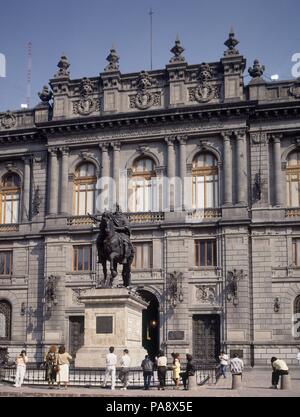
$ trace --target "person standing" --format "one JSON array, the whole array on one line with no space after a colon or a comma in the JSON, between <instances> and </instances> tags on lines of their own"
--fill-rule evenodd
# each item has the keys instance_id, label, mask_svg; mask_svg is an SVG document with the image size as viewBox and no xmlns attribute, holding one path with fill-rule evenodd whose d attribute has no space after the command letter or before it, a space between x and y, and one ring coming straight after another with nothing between
<instances>
[{"instance_id":1,"label":"person standing","mask_svg":"<svg viewBox=\"0 0 300 417\"><path fill-rule=\"evenodd\" d=\"M59 388L61 383L64 383L65 389L67 389L67 385L69 381L69 366L71 359L72 361L72 356L65 350L65 346L61 346L58 353L57 358L57 363L58 371L56 377L57 382Z\"/></svg>"},{"instance_id":2,"label":"person standing","mask_svg":"<svg viewBox=\"0 0 300 417\"><path fill-rule=\"evenodd\" d=\"M167 362L167 358L162 350L161 349L158 353L157 364L157 371L159 383L158 390L161 390L159 389L165 390L166 382Z\"/></svg>"},{"instance_id":3,"label":"person standing","mask_svg":"<svg viewBox=\"0 0 300 417\"><path fill-rule=\"evenodd\" d=\"M123 390L127 390L128 385L129 385L128 381L129 373L129 369L131 361L131 359L129 355L129 351L126 349L124 349L120 364L121 366L121 370L119 375L119 379L120 379L123 385L124 386L120 389Z\"/></svg>"},{"instance_id":4,"label":"person standing","mask_svg":"<svg viewBox=\"0 0 300 417\"><path fill-rule=\"evenodd\" d=\"M28 361L28 358L25 350L22 350L20 354L16 359L16 375L14 387L16 387L18 388L22 386L24 379L26 371L26 365Z\"/></svg>"},{"instance_id":5,"label":"person standing","mask_svg":"<svg viewBox=\"0 0 300 417\"><path fill-rule=\"evenodd\" d=\"M187 361L186 368L185 372L181 372L180 375L183 381L184 389L184 390L188 390L188 377L190 376L194 376L196 371L193 361L192 355L188 354L186 354L186 359Z\"/></svg>"},{"instance_id":6,"label":"person standing","mask_svg":"<svg viewBox=\"0 0 300 417\"><path fill-rule=\"evenodd\" d=\"M150 359L148 355L146 355L144 360L142 361L141 366L143 371L144 383L144 390L149 390L150 388L151 379L153 374L153 363Z\"/></svg>"},{"instance_id":7,"label":"person standing","mask_svg":"<svg viewBox=\"0 0 300 417\"><path fill-rule=\"evenodd\" d=\"M297 359L299 366L300 366L300 348L298 348L299 351L298 351L296 359Z\"/></svg>"},{"instance_id":8,"label":"person standing","mask_svg":"<svg viewBox=\"0 0 300 417\"><path fill-rule=\"evenodd\" d=\"M46 366L46 379L48 383L49 389L54 388L54 382L56 382L57 366L57 361L56 346L52 345L49 350L46 354L44 358L44 362Z\"/></svg>"},{"instance_id":9,"label":"person standing","mask_svg":"<svg viewBox=\"0 0 300 417\"><path fill-rule=\"evenodd\" d=\"M241 360L236 352L233 357L233 359L230 359L230 366L232 375L241 375L242 378L243 368L244 370L244 364L242 358Z\"/></svg>"},{"instance_id":10,"label":"person standing","mask_svg":"<svg viewBox=\"0 0 300 417\"><path fill-rule=\"evenodd\" d=\"M173 378L175 385L175 389L179 389L180 370L180 357L179 353L175 353L173 357L173 367L172 365L173 373Z\"/></svg>"},{"instance_id":11,"label":"person standing","mask_svg":"<svg viewBox=\"0 0 300 417\"><path fill-rule=\"evenodd\" d=\"M226 370L228 365L229 359L228 355L223 351L221 351L219 356L220 364L221 376L222 374L225 379L226 377Z\"/></svg>"},{"instance_id":12,"label":"person standing","mask_svg":"<svg viewBox=\"0 0 300 417\"><path fill-rule=\"evenodd\" d=\"M285 361L275 358L277 357L273 357L271 358L272 370L272 386L269 388L276 389L279 382L279 377L283 375L288 375L289 373L289 369Z\"/></svg>"},{"instance_id":13,"label":"person standing","mask_svg":"<svg viewBox=\"0 0 300 417\"><path fill-rule=\"evenodd\" d=\"M104 380L102 387L105 388L106 386L108 377L111 376L111 390L115 390L116 374L117 357L114 353L114 348L112 345L109 349L109 353L106 356L106 368Z\"/></svg>"}]
</instances>

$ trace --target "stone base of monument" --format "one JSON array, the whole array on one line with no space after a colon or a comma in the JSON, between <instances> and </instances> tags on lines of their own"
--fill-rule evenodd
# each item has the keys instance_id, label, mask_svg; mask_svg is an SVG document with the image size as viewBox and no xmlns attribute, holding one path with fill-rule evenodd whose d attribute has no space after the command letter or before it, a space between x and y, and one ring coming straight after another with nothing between
<instances>
[{"instance_id":1,"label":"stone base of monument","mask_svg":"<svg viewBox=\"0 0 300 417\"><path fill-rule=\"evenodd\" d=\"M84 342L84 346L77 351L75 362L75 367L106 367L106 355L110 346L114 346L116 354L118 358L118 367L124 348L128 349L131 360L131 367L139 367L147 352L142 346L142 311L147 308L147 303L140 297L126 288L94 288L88 290L80 296L80 302L84 303L85 307Z\"/></svg>"}]
</instances>

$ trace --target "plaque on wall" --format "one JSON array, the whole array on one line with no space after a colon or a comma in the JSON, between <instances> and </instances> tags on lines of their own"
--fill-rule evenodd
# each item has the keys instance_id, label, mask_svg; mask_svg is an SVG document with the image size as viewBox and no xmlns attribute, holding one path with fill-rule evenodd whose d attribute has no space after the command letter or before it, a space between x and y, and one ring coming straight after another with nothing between
<instances>
[{"instance_id":1,"label":"plaque on wall","mask_svg":"<svg viewBox=\"0 0 300 417\"><path fill-rule=\"evenodd\" d=\"M184 340L184 331L169 331L168 334L168 340Z\"/></svg>"},{"instance_id":2,"label":"plaque on wall","mask_svg":"<svg viewBox=\"0 0 300 417\"><path fill-rule=\"evenodd\" d=\"M241 360L242 358L243 360L243 350L230 350L230 358L233 358L234 356L234 354L237 354Z\"/></svg>"},{"instance_id":3,"label":"plaque on wall","mask_svg":"<svg viewBox=\"0 0 300 417\"><path fill-rule=\"evenodd\" d=\"M100 316L96 317L96 333L99 334L109 334L113 333L113 317L111 316Z\"/></svg>"}]
</instances>

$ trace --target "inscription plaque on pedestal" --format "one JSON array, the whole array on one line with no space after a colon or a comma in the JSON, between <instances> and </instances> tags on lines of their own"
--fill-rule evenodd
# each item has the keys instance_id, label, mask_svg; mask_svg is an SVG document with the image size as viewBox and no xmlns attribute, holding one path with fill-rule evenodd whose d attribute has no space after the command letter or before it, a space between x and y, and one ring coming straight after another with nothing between
<instances>
[{"instance_id":1,"label":"inscription plaque on pedestal","mask_svg":"<svg viewBox=\"0 0 300 417\"><path fill-rule=\"evenodd\" d=\"M96 333L99 334L109 334L113 333L113 317L111 316L100 316L96 317Z\"/></svg>"},{"instance_id":2,"label":"inscription plaque on pedestal","mask_svg":"<svg viewBox=\"0 0 300 417\"><path fill-rule=\"evenodd\" d=\"M184 331L169 331L168 334L168 340L184 340Z\"/></svg>"}]
</instances>

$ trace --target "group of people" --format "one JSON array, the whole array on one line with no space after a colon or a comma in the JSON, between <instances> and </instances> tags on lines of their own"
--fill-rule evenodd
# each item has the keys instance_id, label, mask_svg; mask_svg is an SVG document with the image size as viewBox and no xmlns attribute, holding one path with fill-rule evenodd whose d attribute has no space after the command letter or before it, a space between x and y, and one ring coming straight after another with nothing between
<instances>
[{"instance_id":1,"label":"group of people","mask_svg":"<svg viewBox=\"0 0 300 417\"><path fill-rule=\"evenodd\" d=\"M144 390L149 390L154 371L157 370L158 382L159 380L158 390L165 390L166 384L166 376L168 368L167 362L167 358L161 349L153 362L147 354L141 363L141 367L143 372L144 386ZM182 378L184 389L188 390L188 377L195 375L195 368L190 354L185 355L187 361L185 370L181 371L180 355L177 353L172 353L171 355L173 359L172 364L172 375L175 386L175 389L179 389L180 378ZM111 389L115 391L116 381L116 367L118 363L118 359L114 351L114 347L110 346L109 352L106 356L106 370L102 387L105 388L110 377L111 379ZM121 390L127 390L129 383L128 379L130 368L131 360L128 349L124 349L122 357L120 359L120 366L121 368L118 377L122 384Z\"/></svg>"},{"instance_id":2,"label":"group of people","mask_svg":"<svg viewBox=\"0 0 300 417\"><path fill-rule=\"evenodd\" d=\"M68 353L63 345L59 347L58 352L56 346L52 345L48 351L45 355L44 359L45 371L46 369L45 379L48 383L49 388L54 388L54 384L56 383L59 388L62 382L66 388L69 381L69 366L72 356ZM22 386L26 372L26 366L28 362L28 358L25 350L22 350L15 360L16 368L16 374L14 387L19 388Z\"/></svg>"},{"instance_id":3,"label":"group of people","mask_svg":"<svg viewBox=\"0 0 300 417\"><path fill-rule=\"evenodd\" d=\"M232 375L242 375L244 367L243 361L239 358L237 353L233 354L233 359L230 359L226 353L222 351L219 356L220 364L220 368L221 374L226 379L226 370L229 364ZM285 361L276 357L271 357L272 374L271 378L272 382L271 389L277 389L279 382L279 378L284 375L289 375L289 369ZM297 355L297 359L300 365L300 348Z\"/></svg>"}]
</instances>

